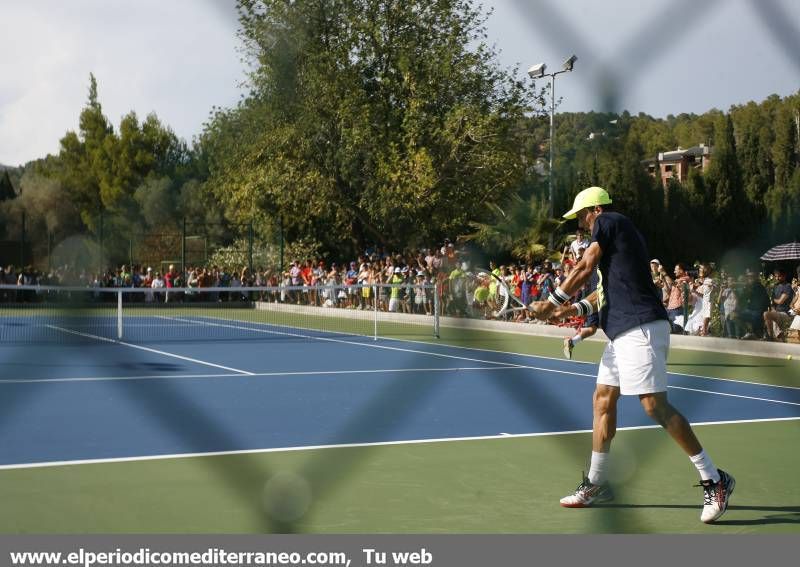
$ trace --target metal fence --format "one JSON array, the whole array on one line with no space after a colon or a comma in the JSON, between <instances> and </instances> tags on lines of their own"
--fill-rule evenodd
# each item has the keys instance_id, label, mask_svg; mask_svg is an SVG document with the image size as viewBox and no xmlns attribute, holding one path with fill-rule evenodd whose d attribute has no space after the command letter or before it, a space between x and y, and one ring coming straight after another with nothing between
<instances>
[{"instance_id":1,"label":"metal fence","mask_svg":"<svg viewBox=\"0 0 800 567\"><path fill-rule=\"evenodd\" d=\"M699 3L689 0L662 2L636 34L608 60L597 63L608 71L591 79L585 78L583 83L597 94L598 110L618 110L622 93L638 86L641 76L627 70L640 67L649 61L669 57L671 48L691 33L696 32L715 7L722 5L719 1ZM208 258L209 248L219 245L205 240L198 232L186 228L168 234L93 238L101 265L125 261L133 263L179 262L184 265ZM514 0L520 15L530 24L531 30L543 35L566 55L577 53L584 58L597 51L606 31L588 37L577 30L564 15L562 5L552 0ZM311 454L295 473L308 481L314 499L308 506L308 513L313 513L315 505L348 481L348 474L370 457L368 452L350 452L318 451ZM793 73L800 77L800 28L779 1L751 0L754 26L765 28L793 67ZM409 413L432 392L429 388L406 392L402 381L396 381L377 391L369 404L356 409L348 425L348 429L369 428L377 417L394 405L399 392L403 392L403 408L392 407L393 415L402 417L404 411ZM536 389L513 381L497 380L492 384L518 403L521 411L534 413L536 409L525 401L535 399L554 413L571 413L577 404L589 412L590 400L577 400L568 404L545 387ZM236 475L208 460L210 474L230 486L232 495L244 506L259 506L260 496L242 490L241 480L249 475L263 478L273 473L249 461L243 461ZM48 262L52 254L50 237L40 240L23 234L18 252L20 264ZM598 515L597 532L624 532L633 529L629 522L636 522L636 511ZM268 510L262 510L264 531L293 532L300 530L301 518L284 519L270 516ZM192 408L192 402L166 390L158 403L163 404L165 416L174 412L175 407ZM204 416L196 434L225 435L224 426L210 414ZM564 443L559 446L576 464L589 456L589 443L577 449L575 443ZM24 393L3 399L3 411L21 408L27 400ZM639 447L639 460L646 460L664 447L660 442ZM682 20L679 26L663 24L681 13L691 13L693 17ZM563 486L565 493L571 488L569 480ZM293 494L289 490L284 498L291 500ZM120 395L133 395L123 388ZM3 258L3 262L18 261L13 258ZM531 463L531 471L535 471L537 463ZM487 485L492 485L492 479L486 479Z\"/></svg>"}]
</instances>

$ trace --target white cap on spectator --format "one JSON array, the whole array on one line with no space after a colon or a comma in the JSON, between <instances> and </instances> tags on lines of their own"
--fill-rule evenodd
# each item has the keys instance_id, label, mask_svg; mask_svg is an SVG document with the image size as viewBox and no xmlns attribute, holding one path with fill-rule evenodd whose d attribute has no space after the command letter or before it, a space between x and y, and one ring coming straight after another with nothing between
<instances>
[{"instance_id":1,"label":"white cap on spectator","mask_svg":"<svg viewBox=\"0 0 800 567\"><path fill-rule=\"evenodd\" d=\"M661 265L660 261L657 259L653 259L649 262L652 264L654 263L655 264Z\"/></svg>"}]
</instances>

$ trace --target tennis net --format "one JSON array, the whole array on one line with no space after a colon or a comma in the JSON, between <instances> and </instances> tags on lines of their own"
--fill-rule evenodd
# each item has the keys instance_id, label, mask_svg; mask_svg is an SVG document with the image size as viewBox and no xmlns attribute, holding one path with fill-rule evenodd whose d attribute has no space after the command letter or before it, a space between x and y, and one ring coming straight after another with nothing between
<instances>
[{"instance_id":1,"label":"tennis net","mask_svg":"<svg viewBox=\"0 0 800 567\"><path fill-rule=\"evenodd\" d=\"M399 338L439 336L439 302L434 285L379 285L330 285L314 287L162 288L101 288L38 286L0 286L0 344L113 342L150 343L178 341L259 340L305 340L339 336Z\"/></svg>"}]
</instances>

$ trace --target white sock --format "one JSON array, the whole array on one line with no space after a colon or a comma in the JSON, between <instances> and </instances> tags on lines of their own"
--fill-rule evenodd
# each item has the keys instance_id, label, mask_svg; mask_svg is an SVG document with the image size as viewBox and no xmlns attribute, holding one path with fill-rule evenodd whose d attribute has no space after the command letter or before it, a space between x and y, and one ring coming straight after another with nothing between
<instances>
[{"instance_id":1,"label":"white sock","mask_svg":"<svg viewBox=\"0 0 800 567\"><path fill-rule=\"evenodd\" d=\"M580 334L576 334L571 340L573 344L577 344L578 343L582 340L582 336Z\"/></svg>"},{"instance_id":2,"label":"white sock","mask_svg":"<svg viewBox=\"0 0 800 567\"><path fill-rule=\"evenodd\" d=\"M587 475L590 482L595 485L604 483L606 480L607 467L609 458L609 453L604 453L592 451L591 461L589 473Z\"/></svg>"},{"instance_id":3,"label":"white sock","mask_svg":"<svg viewBox=\"0 0 800 567\"><path fill-rule=\"evenodd\" d=\"M694 464L698 471L702 480L711 480L716 483L720 481L720 476L718 470L714 465L711 459L703 449L699 454L690 457L691 462Z\"/></svg>"}]
</instances>

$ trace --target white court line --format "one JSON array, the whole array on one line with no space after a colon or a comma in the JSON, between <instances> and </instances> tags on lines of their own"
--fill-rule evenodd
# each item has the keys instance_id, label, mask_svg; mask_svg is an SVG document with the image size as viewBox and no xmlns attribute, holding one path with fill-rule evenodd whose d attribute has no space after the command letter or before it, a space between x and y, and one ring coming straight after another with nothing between
<instances>
[{"instance_id":1,"label":"white court line","mask_svg":"<svg viewBox=\"0 0 800 567\"><path fill-rule=\"evenodd\" d=\"M336 444L257 449L159 455L148 455L144 456L45 462L0 465L0 470L44 468L63 466L101 464L209 457L245 455L331 449L358 448L457 442L542 437L549 437L561 435L590 434L592 429L567 431L515 434L501 433L497 435L426 439L364 443ZM790 421L799 421L800 417L720 421L716 422L695 422L692 426L732 425L739 424ZM652 429L660 429L661 425L621 427L616 431L630 431Z\"/></svg>"},{"instance_id":2,"label":"white court line","mask_svg":"<svg viewBox=\"0 0 800 567\"><path fill-rule=\"evenodd\" d=\"M365 369L326 371L282 371L246 374L250 377L312 376L319 375L388 373L399 372L450 372L484 370L489 371L511 369L520 369L515 366L504 367L496 366L491 367L408 368L394 369ZM209 378L237 378L243 376L239 374L194 374L190 375L172 375L96 377L48 378L0 380L0 385L7 384L44 383L51 382L83 382L133 380L163 380Z\"/></svg>"},{"instance_id":3,"label":"white court line","mask_svg":"<svg viewBox=\"0 0 800 567\"><path fill-rule=\"evenodd\" d=\"M264 377L344 375L359 374L419 373L475 371L518 370L537 370L547 372L565 373L574 376L595 378L594 374L581 374L558 370L528 366L512 365L488 367L413 368L363 369L324 371L282 371L240 374L204 374L149 376L93 377L18 379L0 379L0 386L6 384L93 382L100 382L153 380L234 378L244 376L253 378ZM700 393L782 404L800 406L800 403L766 398L676 386L667 386L671 389L684 390Z\"/></svg>"},{"instance_id":4,"label":"white court line","mask_svg":"<svg viewBox=\"0 0 800 567\"><path fill-rule=\"evenodd\" d=\"M676 389L708 394L724 396L739 398L783 404L800 406L800 403L796 402L784 401L766 398L733 394L729 393L705 390L685 387L673 386L668 386L668 388Z\"/></svg>"},{"instance_id":5,"label":"white court line","mask_svg":"<svg viewBox=\"0 0 800 567\"><path fill-rule=\"evenodd\" d=\"M444 343L439 343L406 339L389 338L385 340L391 340L416 344L436 346L447 348L463 349L531 358L536 358L574 364L592 365L596 365L600 362L593 362L577 360L569 360L559 357L552 357L540 355L474 347ZM770 388L778 388L800 390L800 386L794 386L771 384L730 378L716 377L684 373L667 371L668 373L677 376L682 376L701 379L730 382L738 384L745 384ZM557 339L559 337L537 336L533 338ZM503 331L485 331L489 333L499 333ZM679 366L686 366L679 363L672 363ZM749 355L739 355L733 354L733 356L751 356Z\"/></svg>"},{"instance_id":6,"label":"white court line","mask_svg":"<svg viewBox=\"0 0 800 567\"><path fill-rule=\"evenodd\" d=\"M251 372L204 361L142 346L98 336L79 332L69 329L63 328L53 325L46 325L47 327L67 333L72 334L105 342L108 342L153 353L178 359L198 364L204 365L234 372L245 375L252 375Z\"/></svg>"},{"instance_id":7,"label":"white court line","mask_svg":"<svg viewBox=\"0 0 800 567\"><path fill-rule=\"evenodd\" d=\"M287 335L345 344L420 354L452 359L488 364L492 364L501 369L525 369L584 377L595 378L594 374L581 373L562 370L470 358L418 350L367 343L292 333L228 324L208 322L201 320L162 317L169 320L186 321L204 325L250 331L269 334ZM262 373L247 372L196 360L140 346L59 328L53 327L63 331L94 338L101 340L150 351L234 371L250 376L300 375L311 374L307 372ZM701 393L783 404L800 406L800 403L727 393L673 386L667 388L693 391ZM405 370L368 370L359 372L400 372ZM359 373L355 371L328 371L332 374ZM59 379L64 382L70 379ZM122 379L133 379L127 377Z\"/></svg>"},{"instance_id":8,"label":"white court line","mask_svg":"<svg viewBox=\"0 0 800 567\"><path fill-rule=\"evenodd\" d=\"M247 327L238 325L210 322L202 320L190 319L184 319L168 317L168 319L180 321L186 321L209 326L235 329L267 334L273 334L305 338L328 342L354 345L369 348L373 348L433 356L444 358L504 366L506 367L523 368L543 370L572 375L577 375L573 372L533 367L512 363L487 360L465 357L412 349L354 341L294 333L259 328Z\"/></svg>"},{"instance_id":9,"label":"white court line","mask_svg":"<svg viewBox=\"0 0 800 567\"><path fill-rule=\"evenodd\" d=\"M318 337L311 335L294 334L285 332L227 324L209 322L191 319L191 322L212 326L232 328L240 330L245 330L270 334L288 335L360 346L420 354L487 364L503 365L507 368L515 368L526 369L592 378L596 378L596 375L555 369L508 363L450 355L441 353L383 345L323 337ZM763 401L794 405L800 405L799 403L727 393L695 389L696 392ZM668 388L689 390L693 389L675 386L668 386ZM187 320L175 318L175 320L185 321Z\"/></svg>"},{"instance_id":10,"label":"white court line","mask_svg":"<svg viewBox=\"0 0 800 567\"><path fill-rule=\"evenodd\" d=\"M451 344L388 337L383 339L386 340L436 347L461 349L538 359L551 360L564 363L591 365L597 365L599 362L592 362L576 360L566 360L562 358L531 354ZM731 378L716 377L674 372L669 372L669 374L707 380L729 382L737 384L745 384L770 388L778 388L796 390L800 390L800 386L777 385ZM335 341L338 339L293 333L246 327L232 326L238 329L322 340ZM188 322L224 326L226 325L199 320L188 320ZM364 337L364 335L337 331L336 334L358 337ZM596 374L589 375L581 373L559 371L563 373L584 376L596 377ZM186 322L187 320L173 317L159 316L160 318ZM379 346L365 343L355 341L355 344L367 346ZM327 333L328 331L318 330L310 328L302 328L306 330ZM252 325L267 325L266 323L254 322L246 322ZM514 364L489 361L480 361L495 364ZM518 365L522 368L540 369L536 367ZM549 338L558 339L558 337L548 337L534 336L534 338ZM490 333L503 333L503 331L484 331ZM408 349L408 352L421 352L414 350ZM438 354L436 353L426 352L426 354ZM550 369L542 369L558 372ZM463 357L452 357L459 359ZM393 348L384 346L383 348ZM467 358L463 360L472 360Z\"/></svg>"}]
</instances>

